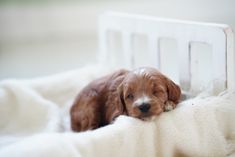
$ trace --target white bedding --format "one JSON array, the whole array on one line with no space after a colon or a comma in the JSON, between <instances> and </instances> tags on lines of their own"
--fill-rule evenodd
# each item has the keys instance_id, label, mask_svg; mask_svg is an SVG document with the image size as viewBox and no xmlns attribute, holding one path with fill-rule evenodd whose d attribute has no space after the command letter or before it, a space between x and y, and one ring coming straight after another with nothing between
<instances>
[{"instance_id":1,"label":"white bedding","mask_svg":"<svg viewBox=\"0 0 235 157\"><path fill-rule=\"evenodd\" d=\"M149 122L144 122L130 117L122 116L118 117L114 124L93 131L89 131L82 133L74 133L70 131L69 123L69 108L75 96L82 87L91 80L102 75L109 70L98 66L86 67L78 70L43 78L31 80L9 80L0 82L0 157L28 156L33 157L99 157L114 157L118 156L139 157L166 157L175 155L182 156L192 156L199 157L218 156L218 157L235 155L235 93L231 91L216 97L203 95L180 103L175 110L161 114L156 120Z\"/></svg>"}]
</instances>

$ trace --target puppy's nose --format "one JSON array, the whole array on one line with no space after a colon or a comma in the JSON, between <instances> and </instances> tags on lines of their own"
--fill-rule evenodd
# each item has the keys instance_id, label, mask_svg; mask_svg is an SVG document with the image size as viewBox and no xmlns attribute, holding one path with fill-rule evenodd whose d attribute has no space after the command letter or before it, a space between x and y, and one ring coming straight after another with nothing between
<instances>
[{"instance_id":1,"label":"puppy's nose","mask_svg":"<svg viewBox=\"0 0 235 157\"><path fill-rule=\"evenodd\" d=\"M151 107L152 106L148 103L144 103L142 104L138 107L140 111L144 113L148 112Z\"/></svg>"}]
</instances>

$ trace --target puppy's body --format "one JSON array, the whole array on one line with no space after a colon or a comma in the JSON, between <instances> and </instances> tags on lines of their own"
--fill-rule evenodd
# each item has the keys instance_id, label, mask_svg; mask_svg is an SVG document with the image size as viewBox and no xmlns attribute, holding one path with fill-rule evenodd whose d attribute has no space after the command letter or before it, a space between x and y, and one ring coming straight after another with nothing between
<instances>
[{"instance_id":1,"label":"puppy's body","mask_svg":"<svg viewBox=\"0 0 235 157\"><path fill-rule=\"evenodd\" d=\"M83 131L97 128L108 124L117 116L125 109L121 109L119 95L117 89L123 80L125 75L129 72L126 70L119 70L109 75L105 76L93 81L89 84L80 92L75 101L71 109L71 126L74 131Z\"/></svg>"},{"instance_id":2,"label":"puppy's body","mask_svg":"<svg viewBox=\"0 0 235 157\"><path fill-rule=\"evenodd\" d=\"M154 116L158 115L165 110L169 109L169 103L174 109L180 98L181 93L180 88L165 76L153 68L141 68L133 71L124 70L124 69L116 71L116 72L93 81L89 84L80 92L75 101L71 109L71 124L72 130L77 131L83 131L97 128L108 124L112 122L114 118L122 114L138 118L144 120L148 120Z\"/></svg>"}]
</instances>

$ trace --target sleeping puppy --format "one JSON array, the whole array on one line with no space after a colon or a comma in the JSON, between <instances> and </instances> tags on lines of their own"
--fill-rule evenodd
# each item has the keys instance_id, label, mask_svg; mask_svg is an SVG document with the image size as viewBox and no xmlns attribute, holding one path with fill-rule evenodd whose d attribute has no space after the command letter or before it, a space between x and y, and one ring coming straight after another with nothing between
<instances>
[{"instance_id":1,"label":"sleeping puppy","mask_svg":"<svg viewBox=\"0 0 235 157\"><path fill-rule=\"evenodd\" d=\"M126 115L141 119L142 120L150 120L164 111L168 111L174 109L179 101L181 96L181 91L178 85L175 84L175 83L155 69L150 67L145 67L130 71L122 69L115 72L111 74L98 79L93 81L84 88L79 94L75 100L70 111L71 119L71 126L73 131L83 131L95 129L100 127L111 123L117 116L122 115Z\"/></svg>"}]
</instances>

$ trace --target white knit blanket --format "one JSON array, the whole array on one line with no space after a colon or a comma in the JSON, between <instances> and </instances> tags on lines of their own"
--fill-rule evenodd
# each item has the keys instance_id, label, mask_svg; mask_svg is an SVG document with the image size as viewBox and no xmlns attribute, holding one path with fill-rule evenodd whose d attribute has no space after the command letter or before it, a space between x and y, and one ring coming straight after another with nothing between
<instances>
[{"instance_id":1,"label":"white knit blanket","mask_svg":"<svg viewBox=\"0 0 235 157\"><path fill-rule=\"evenodd\" d=\"M0 82L0 157L76 157L120 157L124 156L129 157L162 157L181 156L204 157L214 156L216 157L231 156L235 155L235 92L228 92L216 97L202 95L186 101L181 102L175 110L161 114L156 120L149 122L144 122L140 120L125 116L121 116L112 124L94 131L89 131L82 133L74 133L70 131L68 112L74 98L78 91L91 80L102 75L108 71L101 67L86 67L81 69L53 76L38 79L28 80L8 80Z\"/></svg>"}]
</instances>

